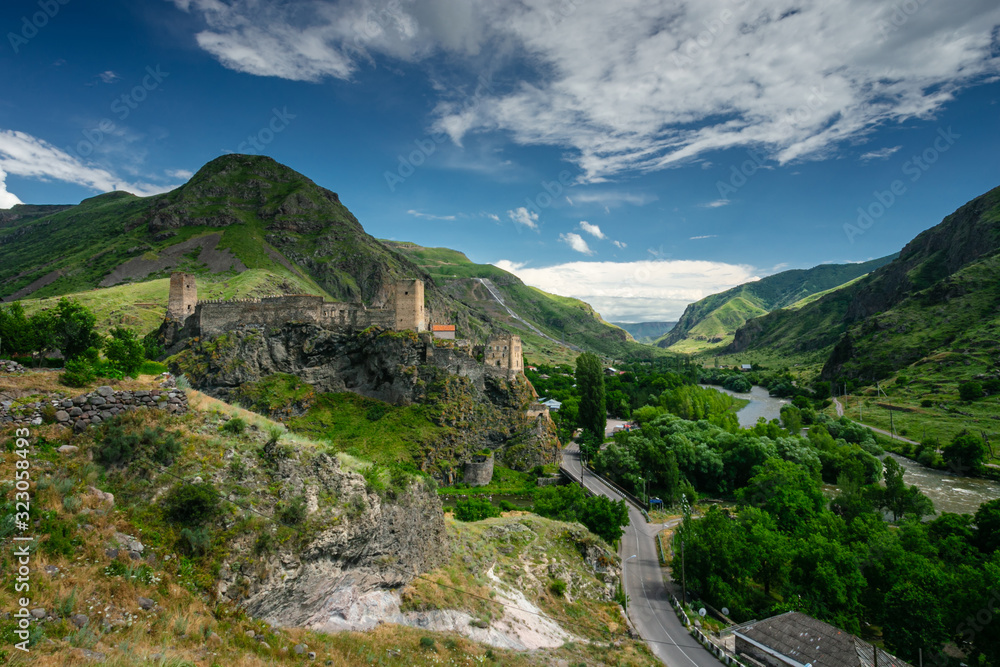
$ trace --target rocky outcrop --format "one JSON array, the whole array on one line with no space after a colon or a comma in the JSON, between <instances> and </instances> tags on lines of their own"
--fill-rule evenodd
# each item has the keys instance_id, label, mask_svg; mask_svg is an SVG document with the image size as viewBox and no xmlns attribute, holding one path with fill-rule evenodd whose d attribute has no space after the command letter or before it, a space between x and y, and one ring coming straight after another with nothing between
<instances>
[{"instance_id":1,"label":"rocky outcrop","mask_svg":"<svg viewBox=\"0 0 1000 667\"><path fill-rule=\"evenodd\" d=\"M401 487L380 495L371 491L362 475L342 469L338 459L320 452L308 460L280 459L270 481L281 486L283 498L304 497L311 515L295 529L295 539L278 538L279 525L264 528L267 537L254 533L244 535L231 544L217 584L218 594L241 604L254 616L279 626L312 628L325 630L362 629L364 617L383 618L378 609L369 609L371 601L382 599L383 594L410 582L416 574L441 566L448 556L448 542L440 499L422 480L410 479Z\"/></svg>"},{"instance_id":2,"label":"rocky outcrop","mask_svg":"<svg viewBox=\"0 0 1000 667\"><path fill-rule=\"evenodd\" d=\"M187 348L170 359L172 370L185 374L194 387L225 400L245 400L255 384L275 374L293 374L319 392L351 392L396 405L426 404L429 418L447 431L433 442L417 443L416 465L443 478L446 467L469 460L474 452L487 449L495 452L498 462L521 470L556 461L559 447L555 428L547 414L528 416L528 410L537 397L524 376L486 367L465 350L436 347L433 341L410 332L327 330L311 324L289 323L277 329L240 329L210 340L189 340Z\"/></svg>"}]
</instances>

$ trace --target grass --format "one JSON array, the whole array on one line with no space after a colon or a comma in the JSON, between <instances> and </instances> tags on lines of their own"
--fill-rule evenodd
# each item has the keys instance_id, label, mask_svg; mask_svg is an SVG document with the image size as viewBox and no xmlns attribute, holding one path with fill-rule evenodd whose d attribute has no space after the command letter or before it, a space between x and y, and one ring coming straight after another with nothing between
<instances>
[{"instance_id":1,"label":"grass","mask_svg":"<svg viewBox=\"0 0 1000 667\"><path fill-rule=\"evenodd\" d=\"M442 495L466 495L470 493L489 495L531 495L537 487L534 475L514 470L495 464L493 478L490 484L471 488L467 487L458 488L454 486L440 487L437 492Z\"/></svg>"},{"instance_id":2,"label":"grass","mask_svg":"<svg viewBox=\"0 0 1000 667\"><path fill-rule=\"evenodd\" d=\"M319 394L306 414L288 419L286 423L293 430L311 437L325 439L336 449L356 454L361 457L384 464L394 462L412 462L419 457L424 446L428 446L447 430L429 421L426 406L396 406L348 392ZM368 415L374 416L373 409L382 415L373 422Z\"/></svg>"}]
</instances>

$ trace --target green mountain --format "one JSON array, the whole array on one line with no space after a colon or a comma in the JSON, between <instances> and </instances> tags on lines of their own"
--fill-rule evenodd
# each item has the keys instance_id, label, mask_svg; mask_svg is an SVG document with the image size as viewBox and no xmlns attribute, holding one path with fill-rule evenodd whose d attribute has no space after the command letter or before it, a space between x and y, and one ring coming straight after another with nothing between
<instances>
[{"instance_id":1,"label":"green mountain","mask_svg":"<svg viewBox=\"0 0 1000 667\"><path fill-rule=\"evenodd\" d=\"M640 342L652 344L671 330L678 323L674 322L643 322L633 323L613 322L614 325L625 330L632 335L634 339Z\"/></svg>"},{"instance_id":2,"label":"green mountain","mask_svg":"<svg viewBox=\"0 0 1000 667\"><path fill-rule=\"evenodd\" d=\"M353 214L341 203L339 196L289 168L263 156L227 155L209 162L184 185L168 193L144 198L117 191L88 199L75 206L19 206L0 212L0 296L5 301L76 295L85 296L106 323L131 323L148 329L166 306L165 278L175 269L196 273L203 293L226 298L274 293L313 293L335 300L358 301L376 307L386 304L396 278L419 278L425 280L428 308L433 321L456 323L461 335L476 339L495 329L510 329L522 334L528 353L542 360L566 360L578 346L621 357L637 346L627 333L604 322L588 305L529 288L512 275L492 267L471 264L460 252L383 242L367 234ZM140 284L155 282L156 289L139 289ZM490 292L491 287L504 303L503 307ZM238 279L249 272L253 279Z\"/></svg>"},{"instance_id":3,"label":"green mountain","mask_svg":"<svg viewBox=\"0 0 1000 667\"><path fill-rule=\"evenodd\" d=\"M735 332L749 320L778 309L790 307L818 293L831 291L890 262L895 255L862 263L850 264L825 264L806 270L789 270L709 296L688 306L675 327L655 344L661 347L669 347L673 351L689 353L720 347L732 342Z\"/></svg>"},{"instance_id":4,"label":"green mountain","mask_svg":"<svg viewBox=\"0 0 1000 667\"><path fill-rule=\"evenodd\" d=\"M869 381L890 377L895 371L915 364L978 365L991 369L1000 348L1000 215L1000 187L964 205L933 228L924 231L902 249L897 258L862 279L794 310L779 310L750 321L737 331L730 351L764 350L789 356L819 352L826 358L822 373L825 379Z\"/></svg>"}]
</instances>

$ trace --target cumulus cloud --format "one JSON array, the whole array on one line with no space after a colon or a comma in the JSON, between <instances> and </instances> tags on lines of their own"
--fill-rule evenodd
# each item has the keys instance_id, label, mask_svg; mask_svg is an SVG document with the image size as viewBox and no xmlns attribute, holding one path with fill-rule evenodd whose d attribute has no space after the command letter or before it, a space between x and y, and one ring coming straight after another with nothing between
<instances>
[{"instance_id":1,"label":"cumulus cloud","mask_svg":"<svg viewBox=\"0 0 1000 667\"><path fill-rule=\"evenodd\" d=\"M0 129L0 169L10 174L42 180L58 180L83 186L99 192L124 190L143 197L175 189L177 185L164 186L142 182L132 182L124 180L105 168L84 162L47 142L24 132Z\"/></svg>"},{"instance_id":2,"label":"cumulus cloud","mask_svg":"<svg viewBox=\"0 0 1000 667\"><path fill-rule=\"evenodd\" d=\"M884 160L886 159L901 149L901 144L893 147L888 147L877 150L864 153L860 156L860 160L866 162L873 160Z\"/></svg>"},{"instance_id":3,"label":"cumulus cloud","mask_svg":"<svg viewBox=\"0 0 1000 667\"><path fill-rule=\"evenodd\" d=\"M6 172L0 169L0 209L8 209L23 202L15 195L7 191L6 184Z\"/></svg>"},{"instance_id":4,"label":"cumulus cloud","mask_svg":"<svg viewBox=\"0 0 1000 667\"><path fill-rule=\"evenodd\" d=\"M526 283L552 293L581 299L595 307L605 319L615 321L672 321L678 319L687 305L706 296L759 278L751 266L696 260L613 262L577 261L548 267L534 268L501 259L495 265L518 276Z\"/></svg>"},{"instance_id":5,"label":"cumulus cloud","mask_svg":"<svg viewBox=\"0 0 1000 667\"><path fill-rule=\"evenodd\" d=\"M533 211L529 211L526 207L520 207L516 209L507 211L508 217L516 224L521 225L533 230L538 230L539 213Z\"/></svg>"},{"instance_id":6,"label":"cumulus cloud","mask_svg":"<svg viewBox=\"0 0 1000 667\"><path fill-rule=\"evenodd\" d=\"M607 238L598 225L592 224L586 221L581 221L579 224L580 229L585 232L598 239L603 240Z\"/></svg>"},{"instance_id":7,"label":"cumulus cloud","mask_svg":"<svg viewBox=\"0 0 1000 667\"><path fill-rule=\"evenodd\" d=\"M522 145L559 145L583 172L582 181L599 182L623 173L656 170L704 158L713 150L752 146L779 163L828 156L844 141L861 142L878 125L934 116L961 89L1000 73L1000 58L993 57L993 26L1000 24L1000 6L993 0L967 0L961 3L916 3L916 11L906 12L896 0L779 0L767 4L713 0L688 3L651 3L647 1L539 0L499 4L485 0L354 0L271 3L258 0L173 0L175 5L202 18L206 28L196 35L197 43L227 67L252 74L312 82L329 77L349 79L381 57L396 61L437 63L442 54L468 66L451 68L458 80L436 85L435 127L460 145L467 134L502 132ZM482 71L502 73L513 84L476 89Z\"/></svg>"},{"instance_id":8,"label":"cumulus cloud","mask_svg":"<svg viewBox=\"0 0 1000 667\"><path fill-rule=\"evenodd\" d=\"M168 170L165 172L168 177L176 179L187 180L191 178L195 174L192 171L184 169L177 169L173 170Z\"/></svg>"},{"instance_id":9,"label":"cumulus cloud","mask_svg":"<svg viewBox=\"0 0 1000 667\"><path fill-rule=\"evenodd\" d=\"M615 241L612 241L613 245L621 249L623 249L627 248L627 244L623 242L617 240L613 240Z\"/></svg>"},{"instance_id":10,"label":"cumulus cloud","mask_svg":"<svg viewBox=\"0 0 1000 667\"><path fill-rule=\"evenodd\" d=\"M559 239L571 247L575 251L588 255L594 254L594 251L590 248L585 240L578 234L570 232L568 233L559 234Z\"/></svg>"}]
</instances>

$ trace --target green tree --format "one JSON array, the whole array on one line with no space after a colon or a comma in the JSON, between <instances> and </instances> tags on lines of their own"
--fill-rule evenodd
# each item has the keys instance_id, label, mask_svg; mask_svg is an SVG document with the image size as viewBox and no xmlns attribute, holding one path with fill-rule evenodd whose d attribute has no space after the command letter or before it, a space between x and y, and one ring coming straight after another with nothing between
<instances>
[{"instance_id":1,"label":"green tree","mask_svg":"<svg viewBox=\"0 0 1000 667\"><path fill-rule=\"evenodd\" d=\"M984 393L983 388L980 382L974 380L961 383L959 386L959 393L962 400L967 401L973 401L983 397Z\"/></svg>"},{"instance_id":2,"label":"green tree","mask_svg":"<svg viewBox=\"0 0 1000 667\"><path fill-rule=\"evenodd\" d=\"M111 336L104 342L104 351L107 358L116 369L127 375L133 375L142 364L145 358L145 352L143 343L130 328L115 327L111 331Z\"/></svg>"},{"instance_id":3,"label":"green tree","mask_svg":"<svg viewBox=\"0 0 1000 667\"><path fill-rule=\"evenodd\" d=\"M213 519L218 513L220 509L219 496L211 483L207 482L189 484L181 483L177 484L167 493L163 504L165 512L168 518L176 522L189 526L203 525Z\"/></svg>"},{"instance_id":4,"label":"green tree","mask_svg":"<svg viewBox=\"0 0 1000 667\"><path fill-rule=\"evenodd\" d=\"M991 554L1000 549L1000 499L996 499L981 504L974 516L974 522L976 526L975 543L984 554Z\"/></svg>"},{"instance_id":5,"label":"green tree","mask_svg":"<svg viewBox=\"0 0 1000 667\"><path fill-rule=\"evenodd\" d=\"M578 412L578 422L585 434L589 434L586 455L592 455L603 441L606 428L606 412L604 377L601 361L595 354L585 352L576 359L576 378L577 390L580 397Z\"/></svg>"},{"instance_id":6,"label":"green tree","mask_svg":"<svg viewBox=\"0 0 1000 667\"><path fill-rule=\"evenodd\" d=\"M761 508L774 516L781 531L791 534L796 533L819 513L825 502L818 481L811 477L807 471L797 464L777 459L769 459L758 474L751 479L745 488L741 489L737 495L741 503Z\"/></svg>"},{"instance_id":7,"label":"green tree","mask_svg":"<svg viewBox=\"0 0 1000 667\"><path fill-rule=\"evenodd\" d=\"M8 356L15 355L28 355L36 349L36 338L30 323L20 302L15 302L7 308L0 308L0 353Z\"/></svg>"},{"instance_id":8,"label":"green tree","mask_svg":"<svg viewBox=\"0 0 1000 667\"><path fill-rule=\"evenodd\" d=\"M586 499L579 511L579 519L591 532L605 540L609 544L616 544L624 532L624 527L629 524L629 512L624 500L613 501L603 496L594 496Z\"/></svg>"},{"instance_id":9,"label":"green tree","mask_svg":"<svg viewBox=\"0 0 1000 667\"><path fill-rule=\"evenodd\" d=\"M958 472L964 474L981 466L985 461L988 451L983 441L978 437L970 433L966 430L962 430L951 442L943 448L942 453L944 460L954 469Z\"/></svg>"},{"instance_id":10,"label":"green tree","mask_svg":"<svg viewBox=\"0 0 1000 667\"><path fill-rule=\"evenodd\" d=\"M500 516L501 511L487 500L478 498L470 498L470 499L457 501L455 507L455 518L464 522L471 522Z\"/></svg>"},{"instance_id":11,"label":"green tree","mask_svg":"<svg viewBox=\"0 0 1000 667\"><path fill-rule=\"evenodd\" d=\"M96 316L79 302L63 298L59 302L55 310L54 334L56 345L66 359L72 359L82 355L91 347L101 347L101 337L95 330Z\"/></svg>"}]
</instances>

